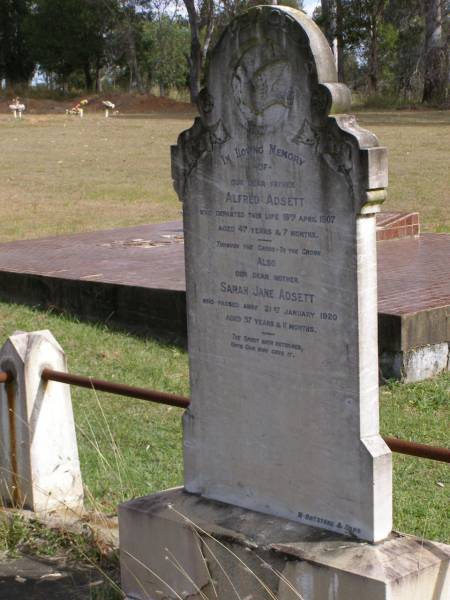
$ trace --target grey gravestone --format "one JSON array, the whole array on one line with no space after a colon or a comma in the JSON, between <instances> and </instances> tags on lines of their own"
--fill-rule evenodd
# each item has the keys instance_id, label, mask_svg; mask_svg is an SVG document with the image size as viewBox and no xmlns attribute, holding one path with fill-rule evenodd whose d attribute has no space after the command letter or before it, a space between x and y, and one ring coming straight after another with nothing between
<instances>
[{"instance_id":1,"label":"grey gravestone","mask_svg":"<svg viewBox=\"0 0 450 600\"><path fill-rule=\"evenodd\" d=\"M378 402L375 214L384 198L387 181L387 155L373 134L358 127L353 116L341 114L350 108L350 91L337 81L333 55L321 31L303 12L288 8L265 6L252 9L229 25L211 56L206 88L200 93L200 115L191 129L182 133L172 153L174 183L184 206L189 346L192 403L184 422L185 489L192 493L371 541L384 539L391 531L391 456L379 433Z\"/></svg>"}]
</instances>

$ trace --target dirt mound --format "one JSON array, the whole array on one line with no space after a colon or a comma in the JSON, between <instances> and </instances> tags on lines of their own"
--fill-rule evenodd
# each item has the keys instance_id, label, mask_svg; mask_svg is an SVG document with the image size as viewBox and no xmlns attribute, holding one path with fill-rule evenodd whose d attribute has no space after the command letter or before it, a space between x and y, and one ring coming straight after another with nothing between
<instances>
[{"instance_id":1,"label":"dirt mound","mask_svg":"<svg viewBox=\"0 0 450 600\"><path fill-rule=\"evenodd\" d=\"M60 114L64 113L66 109L70 109L83 99L87 99L88 103L85 108L86 112L95 112L104 110L103 101L108 100L114 103L119 113L130 114L161 113L180 113L191 112L195 109L194 105L184 102L179 102L166 97L159 97L148 94L135 94L114 93L110 94L92 95L81 96L75 99L62 100L40 99L21 97L21 101L26 105L26 113L33 114ZM0 97L0 113L9 112L9 106L13 98L4 97Z\"/></svg>"},{"instance_id":2,"label":"dirt mound","mask_svg":"<svg viewBox=\"0 0 450 600\"><path fill-rule=\"evenodd\" d=\"M19 100L25 104L27 113L53 113L64 112L63 103L54 100L46 99L30 99L22 97ZM0 97L0 112L10 112L9 106L12 102L12 98Z\"/></svg>"},{"instance_id":3,"label":"dirt mound","mask_svg":"<svg viewBox=\"0 0 450 600\"><path fill-rule=\"evenodd\" d=\"M189 103L181 102L165 97L159 97L148 94L111 94L107 95L101 95L90 97L87 110L104 111L103 100L108 100L114 103L117 109L121 113L138 113L161 112L184 112L193 110L194 106Z\"/></svg>"}]
</instances>

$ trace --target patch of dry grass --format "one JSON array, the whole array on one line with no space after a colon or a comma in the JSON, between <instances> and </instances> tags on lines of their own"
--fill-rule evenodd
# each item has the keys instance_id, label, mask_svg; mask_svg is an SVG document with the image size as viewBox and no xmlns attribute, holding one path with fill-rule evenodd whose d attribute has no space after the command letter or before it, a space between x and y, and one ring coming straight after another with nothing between
<instances>
[{"instance_id":1,"label":"patch of dry grass","mask_svg":"<svg viewBox=\"0 0 450 600\"><path fill-rule=\"evenodd\" d=\"M381 144L389 148L389 182L388 199L383 210L418 211L421 215L422 231L450 232L450 178L449 159L450 137L450 111L398 111L394 112L363 112L358 115L358 121L362 126L371 130L378 136Z\"/></svg>"},{"instance_id":2,"label":"patch of dry grass","mask_svg":"<svg viewBox=\"0 0 450 600\"><path fill-rule=\"evenodd\" d=\"M170 145L175 143L178 133L192 125L194 114L160 114L106 119L88 112L83 120L61 115L26 115L22 122L15 121L8 115L0 115L0 208L2 216L2 241L142 224L180 218L180 206L172 186L170 171ZM371 129L378 135L382 144L388 146L390 155L390 188L385 210L420 211L425 230L450 231L450 211L448 155L450 144L450 115L445 112L363 112L358 116L361 125Z\"/></svg>"},{"instance_id":3,"label":"patch of dry grass","mask_svg":"<svg viewBox=\"0 0 450 600\"><path fill-rule=\"evenodd\" d=\"M155 222L179 218L181 207L173 189L170 173L170 144L174 143L179 132L190 125L192 118L154 116L146 118L105 118L88 114L83 120L64 116L29 116L18 123L4 116L0 120L0 208L2 216L2 241L31 238Z\"/></svg>"}]
</instances>

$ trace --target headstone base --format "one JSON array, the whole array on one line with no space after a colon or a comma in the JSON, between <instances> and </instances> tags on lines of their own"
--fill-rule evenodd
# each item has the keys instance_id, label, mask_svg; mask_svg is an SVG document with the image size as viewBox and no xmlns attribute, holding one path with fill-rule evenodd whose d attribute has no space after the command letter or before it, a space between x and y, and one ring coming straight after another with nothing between
<instances>
[{"instance_id":1,"label":"headstone base","mask_svg":"<svg viewBox=\"0 0 450 600\"><path fill-rule=\"evenodd\" d=\"M119 510L121 566L123 590L129 600L209 599L234 600L238 598L249 600L346 600L363 598L367 600L448 600L450 596L450 546L396 533L383 542L372 544L331 533L327 531L195 496L177 488L124 503Z\"/></svg>"}]
</instances>

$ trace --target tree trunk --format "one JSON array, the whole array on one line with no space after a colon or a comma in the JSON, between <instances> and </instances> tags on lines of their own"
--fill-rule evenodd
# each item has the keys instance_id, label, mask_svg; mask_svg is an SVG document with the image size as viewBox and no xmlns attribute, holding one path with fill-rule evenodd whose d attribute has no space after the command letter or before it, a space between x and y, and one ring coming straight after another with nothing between
<instances>
[{"instance_id":1,"label":"tree trunk","mask_svg":"<svg viewBox=\"0 0 450 600\"><path fill-rule=\"evenodd\" d=\"M344 82L344 54L343 31L343 13L342 0L321 0L321 6L323 22L323 27L324 33L328 41L334 52L337 44L337 56L335 57L338 73L338 82ZM335 39L337 43L335 45Z\"/></svg>"},{"instance_id":2,"label":"tree trunk","mask_svg":"<svg viewBox=\"0 0 450 600\"><path fill-rule=\"evenodd\" d=\"M202 49L200 41L200 19L195 7L194 0L184 0L189 19L191 39L189 61L189 76L190 98L192 103L196 103L199 94L202 63Z\"/></svg>"},{"instance_id":3,"label":"tree trunk","mask_svg":"<svg viewBox=\"0 0 450 600\"><path fill-rule=\"evenodd\" d=\"M336 35L336 5L335 0L321 0L321 7L324 33L330 45L333 46L333 42Z\"/></svg>"},{"instance_id":4,"label":"tree trunk","mask_svg":"<svg viewBox=\"0 0 450 600\"><path fill-rule=\"evenodd\" d=\"M382 21L387 0L374 0L374 1L371 7L371 12L368 18L369 26L369 38L368 61L368 90L369 94L374 94L378 93L379 74L380 70L379 59L379 25Z\"/></svg>"},{"instance_id":5,"label":"tree trunk","mask_svg":"<svg viewBox=\"0 0 450 600\"><path fill-rule=\"evenodd\" d=\"M143 89L137 57L136 51L136 47L133 29L131 23L126 23L125 27L126 27L125 35L126 41L126 54L128 66L130 74L130 81L129 83L130 93L132 90L134 82L137 88L140 93L143 93Z\"/></svg>"},{"instance_id":6,"label":"tree trunk","mask_svg":"<svg viewBox=\"0 0 450 600\"><path fill-rule=\"evenodd\" d=\"M442 104L446 101L447 90L448 68L448 41L443 32L443 17L446 13L446 2L441 2L441 0L426 0L425 5L425 20L426 24L424 54L424 88L422 101L435 104Z\"/></svg>"},{"instance_id":7,"label":"tree trunk","mask_svg":"<svg viewBox=\"0 0 450 600\"><path fill-rule=\"evenodd\" d=\"M98 93L102 93L103 91L102 81L100 73L101 71L100 63L98 62L97 61L96 70L96 77L95 82L96 92Z\"/></svg>"},{"instance_id":8,"label":"tree trunk","mask_svg":"<svg viewBox=\"0 0 450 600\"><path fill-rule=\"evenodd\" d=\"M200 85L202 61L201 45L197 37L193 37L191 40L191 50L189 60L189 74L190 96L191 103L196 103L197 101L200 90Z\"/></svg>"},{"instance_id":9,"label":"tree trunk","mask_svg":"<svg viewBox=\"0 0 450 600\"><path fill-rule=\"evenodd\" d=\"M378 35L376 19L372 19L371 29L369 39L368 75L368 91L369 95L376 94L378 91Z\"/></svg>"},{"instance_id":10,"label":"tree trunk","mask_svg":"<svg viewBox=\"0 0 450 600\"><path fill-rule=\"evenodd\" d=\"M202 50L202 66L205 64L208 51L212 40L212 36L214 31L214 21L212 13L208 19L206 27L206 32Z\"/></svg>"},{"instance_id":11,"label":"tree trunk","mask_svg":"<svg viewBox=\"0 0 450 600\"><path fill-rule=\"evenodd\" d=\"M85 64L83 68L84 70L85 82L87 92L88 91L92 91L93 85L93 79L91 73L89 63Z\"/></svg>"},{"instance_id":12,"label":"tree trunk","mask_svg":"<svg viewBox=\"0 0 450 600\"><path fill-rule=\"evenodd\" d=\"M338 82L345 82L344 52L343 31L343 13L342 0L336 0L336 33L338 54L337 58L338 66Z\"/></svg>"}]
</instances>

